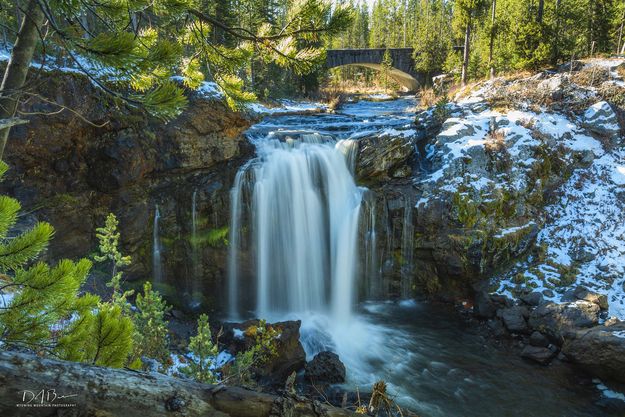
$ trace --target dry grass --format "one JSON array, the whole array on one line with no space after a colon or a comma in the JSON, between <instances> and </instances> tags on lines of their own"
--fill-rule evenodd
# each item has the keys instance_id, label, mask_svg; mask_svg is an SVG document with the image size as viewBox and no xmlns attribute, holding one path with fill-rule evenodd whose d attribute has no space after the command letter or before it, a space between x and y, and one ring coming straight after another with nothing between
<instances>
[{"instance_id":1,"label":"dry grass","mask_svg":"<svg viewBox=\"0 0 625 417\"><path fill-rule=\"evenodd\" d=\"M604 67L593 66L591 67L587 67L571 75L571 81L578 85L582 86L591 87L596 87L600 85L604 82L610 79L610 74L609 69Z\"/></svg>"},{"instance_id":2,"label":"dry grass","mask_svg":"<svg viewBox=\"0 0 625 417\"><path fill-rule=\"evenodd\" d=\"M495 154L506 150L505 139L505 133L501 130L497 130L489 132L487 140L485 144L485 150L489 153Z\"/></svg>"},{"instance_id":3,"label":"dry grass","mask_svg":"<svg viewBox=\"0 0 625 417\"><path fill-rule=\"evenodd\" d=\"M424 108L428 108L434 105L435 105L439 98L437 96L433 89L429 88L422 90L421 94L420 95L420 107Z\"/></svg>"}]
</instances>

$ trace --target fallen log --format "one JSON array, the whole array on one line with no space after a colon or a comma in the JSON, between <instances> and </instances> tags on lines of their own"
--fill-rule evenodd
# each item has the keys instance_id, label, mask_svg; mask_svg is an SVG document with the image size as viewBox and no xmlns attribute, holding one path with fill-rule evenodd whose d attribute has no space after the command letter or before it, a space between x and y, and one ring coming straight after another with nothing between
<instances>
[{"instance_id":1,"label":"fallen log","mask_svg":"<svg viewBox=\"0 0 625 417\"><path fill-rule=\"evenodd\" d=\"M217 417L348 417L355 415L346 410L329 406L295 396L276 396L236 387L204 384L155 373L101 367L71 362L41 358L35 355L15 352L0 351L0 416L84 416L111 417L115 416L132 417L188 416Z\"/></svg>"}]
</instances>

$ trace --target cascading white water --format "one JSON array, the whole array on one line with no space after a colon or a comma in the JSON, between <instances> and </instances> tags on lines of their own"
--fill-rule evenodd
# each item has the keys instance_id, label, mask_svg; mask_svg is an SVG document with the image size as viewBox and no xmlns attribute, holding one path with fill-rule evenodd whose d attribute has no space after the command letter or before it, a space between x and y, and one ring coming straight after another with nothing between
<instances>
[{"instance_id":1,"label":"cascading white water","mask_svg":"<svg viewBox=\"0 0 625 417\"><path fill-rule=\"evenodd\" d=\"M197 190L194 190L192 195L191 210L191 237L192 259L192 271L191 284L189 289L191 297L191 307L196 308L199 304L199 281L202 274L202 267L199 254L199 244L197 234L197 225L198 221L197 216Z\"/></svg>"},{"instance_id":2,"label":"cascading white water","mask_svg":"<svg viewBox=\"0 0 625 417\"><path fill-rule=\"evenodd\" d=\"M337 142L336 147L338 149L345 155L347 165L351 173L354 174L357 154L358 150L358 141L351 139L344 139Z\"/></svg>"},{"instance_id":3,"label":"cascading white water","mask_svg":"<svg viewBox=\"0 0 625 417\"><path fill-rule=\"evenodd\" d=\"M163 276L161 258L161 248L159 236L159 226L160 214L159 209L157 204L155 210L153 226L153 280L155 284L159 284L163 282Z\"/></svg>"},{"instance_id":4,"label":"cascading white water","mask_svg":"<svg viewBox=\"0 0 625 417\"><path fill-rule=\"evenodd\" d=\"M230 192L230 203L231 201L230 214L229 249L228 272L228 311L230 318L235 319L239 318L239 293L238 289L239 283L239 267L238 269L241 234L240 230L243 205L241 200L242 194L243 180L247 166L244 166L237 174L235 178L234 185Z\"/></svg>"},{"instance_id":5,"label":"cascading white water","mask_svg":"<svg viewBox=\"0 0 625 417\"><path fill-rule=\"evenodd\" d=\"M317 134L301 135L297 138L280 141L270 136L257 141L258 159L250 165L252 171L249 177L253 183L250 212L251 240L255 249L256 275L256 314L262 318L282 313L307 312L329 312L336 321L348 321L356 297L354 281L358 254L357 245L358 220L363 192L355 183L343 153L335 142ZM239 282L237 263L243 204L241 199L246 176L240 171L231 194L232 207L229 300L236 306Z\"/></svg>"},{"instance_id":6,"label":"cascading white water","mask_svg":"<svg viewBox=\"0 0 625 417\"><path fill-rule=\"evenodd\" d=\"M365 200L365 218L363 219L365 223L364 228L365 233L364 248L364 273L365 283L364 292L367 297L375 299L381 297L381 284L379 279L380 275L378 260L376 221L376 202L373 194L370 192Z\"/></svg>"},{"instance_id":7,"label":"cascading white water","mask_svg":"<svg viewBox=\"0 0 625 417\"><path fill-rule=\"evenodd\" d=\"M402 298L407 298L411 295L412 287L411 278L414 260L414 235L413 212L414 203L408 194L403 195L403 211L402 234L401 252L402 258L402 267L401 294Z\"/></svg>"}]
</instances>

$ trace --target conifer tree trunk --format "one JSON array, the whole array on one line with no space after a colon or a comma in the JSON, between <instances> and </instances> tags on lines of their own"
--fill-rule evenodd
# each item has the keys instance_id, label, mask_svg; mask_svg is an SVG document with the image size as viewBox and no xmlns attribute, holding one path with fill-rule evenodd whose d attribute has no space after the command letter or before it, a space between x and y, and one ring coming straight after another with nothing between
<instances>
[{"instance_id":1,"label":"conifer tree trunk","mask_svg":"<svg viewBox=\"0 0 625 417\"><path fill-rule=\"evenodd\" d=\"M539 0L537 14L536 18L536 22L540 24L543 20L544 10L544 0Z\"/></svg>"},{"instance_id":2,"label":"conifer tree trunk","mask_svg":"<svg viewBox=\"0 0 625 417\"><path fill-rule=\"evenodd\" d=\"M493 59L493 55L495 35L496 10L496 0L492 0L491 21L490 39L489 48L489 58L490 76L491 80L495 75L495 71Z\"/></svg>"},{"instance_id":3,"label":"conifer tree trunk","mask_svg":"<svg viewBox=\"0 0 625 417\"><path fill-rule=\"evenodd\" d=\"M556 0L555 7L555 31L553 43L553 47L552 64L555 65L557 64L560 58L560 52L559 48L560 38L560 6L561 0Z\"/></svg>"},{"instance_id":4,"label":"conifer tree trunk","mask_svg":"<svg viewBox=\"0 0 625 417\"><path fill-rule=\"evenodd\" d=\"M29 68L32 61L39 36L39 31L44 21L44 14L36 0L30 0L27 5L27 9L22 21L10 59L6 68L0 89L0 119L6 119L14 116L19 101L20 89L24 86ZM2 158L10 130L10 127L0 130L0 159Z\"/></svg>"},{"instance_id":5,"label":"conifer tree trunk","mask_svg":"<svg viewBox=\"0 0 625 417\"><path fill-rule=\"evenodd\" d=\"M466 85L468 73L468 69L470 54L470 49L469 51L470 46L471 26L471 21L470 17L467 21L465 32L464 48L463 55L463 60L461 78L461 82L463 86Z\"/></svg>"},{"instance_id":6,"label":"conifer tree trunk","mask_svg":"<svg viewBox=\"0 0 625 417\"><path fill-rule=\"evenodd\" d=\"M617 55L620 52L623 34L623 30L625 21L625 8L624 6L620 21L619 33L616 51Z\"/></svg>"}]
</instances>

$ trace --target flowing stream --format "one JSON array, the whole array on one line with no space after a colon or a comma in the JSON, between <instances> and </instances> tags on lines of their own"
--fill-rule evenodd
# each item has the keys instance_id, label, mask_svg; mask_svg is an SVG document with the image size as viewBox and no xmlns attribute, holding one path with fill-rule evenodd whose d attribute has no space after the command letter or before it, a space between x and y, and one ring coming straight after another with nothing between
<instances>
[{"instance_id":1,"label":"flowing stream","mask_svg":"<svg viewBox=\"0 0 625 417\"><path fill-rule=\"evenodd\" d=\"M380 261L376 252L375 210L381 210L366 190L355 183L353 173L358 137L384 129L410 129L414 114L414 98L409 97L386 102L361 102L344 106L340 113L299 116L278 115L267 118L250 129L248 136L256 147L257 157L240 169L231 192L231 217L228 297L230 318L261 317L271 320L302 319L301 339L309 359L322 350L337 352L348 371L347 388L368 390L375 381L383 378L402 404L423 416L584 416L610 415L595 404L600 395L591 383L583 385L567 366L544 368L524 362L514 353L492 347L478 334L473 332L448 308L407 300L400 302L368 302L357 299L359 283L366 282L366 297L380 297ZM412 260L414 229L410 196L405 196L401 255L406 260ZM401 294L409 294L408 282L401 282ZM250 265L243 269L244 252ZM358 227L366 227L360 235Z\"/></svg>"},{"instance_id":2,"label":"flowing stream","mask_svg":"<svg viewBox=\"0 0 625 417\"><path fill-rule=\"evenodd\" d=\"M154 284L161 284L163 281L163 277L161 257L161 245L159 235L159 228L160 214L159 209L157 204L155 208L153 226L153 251L152 255L153 265L153 280Z\"/></svg>"}]
</instances>

